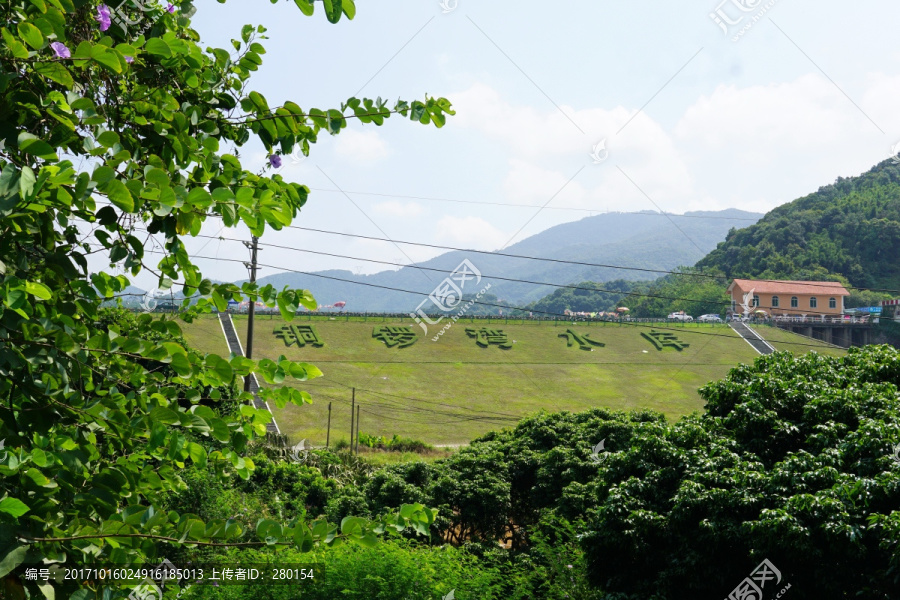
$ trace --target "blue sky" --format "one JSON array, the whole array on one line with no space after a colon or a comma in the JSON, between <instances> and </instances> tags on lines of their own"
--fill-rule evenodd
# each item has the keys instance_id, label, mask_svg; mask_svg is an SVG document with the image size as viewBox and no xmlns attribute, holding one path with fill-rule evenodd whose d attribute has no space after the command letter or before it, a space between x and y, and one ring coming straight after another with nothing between
<instances>
[{"instance_id":1,"label":"blue sky","mask_svg":"<svg viewBox=\"0 0 900 600\"><path fill-rule=\"evenodd\" d=\"M250 86L264 94L272 106L291 99L304 108L333 108L351 96L416 99L428 94L450 98L458 112L441 130L394 118L381 127L353 123L338 137L323 135L306 160L295 164L288 158L281 174L314 190L296 224L343 232L494 250L557 224L606 211L657 209L674 212L732 207L763 212L815 190L839 177L856 175L888 157L900 137L900 57L894 24L900 21L900 5L879 0L852 7L847 2L782 0L691 0L681 3L602 1L489 3L445 0L447 13L437 0L358 1L356 19L329 25L320 8L313 18L304 17L292 3L198 1L194 24L208 46L228 48L244 23L266 25L268 51ZM404 263L433 257L438 251L289 230L267 234L266 242ZM261 261L308 270L335 268L374 273L383 266L266 248ZM248 253L239 243L193 240L188 248L203 255L245 259ZM238 264L200 262L207 276L231 281L246 276ZM261 147L250 145L241 150L246 166L259 170L265 160ZM433 198L531 205L544 209L441 202ZM726 34L709 15L717 11L736 24ZM604 139L609 155L597 165L589 154ZM223 236L248 239L245 229L222 232ZM733 37L756 16L760 18L735 42ZM203 233L217 235L221 226L210 221ZM153 287L151 278L140 277L137 285Z\"/></svg>"}]
</instances>

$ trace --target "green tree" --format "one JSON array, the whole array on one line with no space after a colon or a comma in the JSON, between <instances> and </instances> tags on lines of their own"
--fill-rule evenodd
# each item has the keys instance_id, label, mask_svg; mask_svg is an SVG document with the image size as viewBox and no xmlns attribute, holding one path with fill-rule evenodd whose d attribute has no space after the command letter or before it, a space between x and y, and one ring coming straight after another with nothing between
<instances>
[{"instance_id":1,"label":"green tree","mask_svg":"<svg viewBox=\"0 0 900 600\"><path fill-rule=\"evenodd\" d=\"M0 441L0 578L27 559L131 563L159 556L164 545L228 545L243 534L239 523L229 518L205 522L192 513L160 510L168 491L185 489L178 472L188 463L209 464L220 477L234 472L247 479L255 466L243 453L251 440L263 434L271 414L255 408L246 394L234 416L209 408L236 379L254 372L273 385L289 377L304 380L321 375L316 367L302 363L203 355L175 341L181 330L174 318L142 315L128 328L101 322L100 304L123 290L142 269L157 274L161 290L177 284L198 301L184 303L184 319L247 297L276 306L288 320L300 306L317 306L309 291L210 283L188 254L181 238L197 234L205 220L219 217L226 227L247 226L255 237L289 225L306 202L310 189L269 172L249 172L235 150L251 142L263 146L273 166L298 147L306 155L321 133L339 134L351 119L379 125L394 114L441 127L452 110L446 98L408 102L350 98L335 109L304 109L288 99L275 106L248 84L264 57L264 27L244 26L230 48L202 48L189 20L195 9L190 0L169 6L122 3L119 14L95 0L13 0L2 5L0 60ZM315 543L333 544L348 537L370 545L376 534L409 526L426 533L435 512L412 504L376 523L353 517L340 523L262 520L256 524L257 545L291 544L308 551ZM286 386L262 390L263 398L280 406L310 402L309 394ZM326 0L320 5L330 23L355 16L354 0ZM164 257L153 262L140 237L145 230L164 239ZM127 275L88 270L89 255L101 255ZM294 0L304 15L314 15L313 0Z\"/></svg>"},{"instance_id":2,"label":"green tree","mask_svg":"<svg viewBox=\"0 0 900 600\"><path fill-rule=\"evenodd\" d=\"M672 312L683 311L693 316L704 314L723 314L730 305L730 299L726 292L727 283L721 271L710 269L699 269L688 267L680 267L677 274L667 275L656 280L646 288L642 288L619 301L620 305L629 307L632 317L651 317L664 318Z\"/></svg>"},{"instance_id":3,"label":"green tree","mask_svg":"<svg viewBox=\"0 0 900 600\"><path fill-rule=\"evenodd\" d=\"M584 282L575 285L579 289L561 288L531 304L529 308L543 313L556 314L564 314L566 310L574 312L597 312L613 310L620 301L631 291L641 291L646 288L647 283L622 280L615 280L606 283Z\"/></svg>"}]
</instances>

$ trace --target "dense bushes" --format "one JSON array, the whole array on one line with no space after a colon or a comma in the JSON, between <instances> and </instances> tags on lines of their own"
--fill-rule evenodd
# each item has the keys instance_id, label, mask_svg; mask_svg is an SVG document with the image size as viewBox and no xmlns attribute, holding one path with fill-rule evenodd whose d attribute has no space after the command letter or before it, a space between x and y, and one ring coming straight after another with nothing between
<instances>
[{"instance_id":1,"label":"dense bushes","mask_svg":"<svg viewBox=\"0 0 900 600\"><path fill-rule=\"evenodd\" d=\"M448 546L436 547L418 546L414 543L396 540L370 548L352 545L342 545L332 549L310 553L301 553L293 550L270 553L251 551L232 552L220 564L270 564L274 566L318 563L323 567L314 571L314 578L295 585L209 586L194 586L182 597L188 599L245 600L248 596L258 600L332 600L339 598L350 600L437 600L453 590L459 600L505 598L498 593L502 585L502 572L496 567L480 563L477 556L460 549Z\"/></svg>"},{"instance_id":2,"label":"dense bushes","mask_svg":"<svg viewBox=\"0 0 900 600\"><path fill-rule=\"evenodd\" d=\"M776 354L733 370L728 378L702 388L709 414L688 417L671 426L661 415L648 412L625 414L596 409L582 413L540 414L521 421L514 430L489 434L446 460L430 465L388 467L369 480L360 494L372 514L399 503L417 501L441 510L433 529L435 540L506 540L515 557L530 553L543 519L575 524L573 538L580 540L593 584L620 598L724 597L765 558L777 566L796 597L839 597L862 590L867 598L886 599L900 594L900 465L892 459L892 447L900 441L900 354L889 346L851 350L846 358ZM604 451L594 454L591 449L603 439Z\"/></svg>"},{"instance_id":3,"label":"dense bushes","mask_svg":"<svg viewBox=\"0 0 900 600\"><path fill-rule=\"evenodd\" d=\"M900 466L891 453L900 440L900 352L887 346L852 349L845 358L775 354L734 369L727 378L702 388L708 411L670 424L658 413L644 411L627 414L598 409L577 413L542 413L523 420L514 429L488 434L444 460L393 465L342 483L322 477L313 466L259 461L258 472L242 491L251 506L272 510L324 510L333 521L348 515L375 516L405 503L419 502L441 511L432 528L431 543L460 545L459 549L421 547L408 538L370 549L341 550L332 557L346 581L347 597L364 592L374 597L437 597L458 585L456 598L599 598L601 589L611 599L725 597L765 558L776 566L794 598L843 598L858 594L876 600L886 600L900 595ZM233 494L192 489L192 501L224 514L236 507ZM444 559L471 568L473 589L455 582L452 568L439 577L430 575ZM413 586L418 563L422 565L418 588ZM294 598L276 590L268 598ZM319 457L326 468L335 458Z\"/></svg>"}]
</instances>

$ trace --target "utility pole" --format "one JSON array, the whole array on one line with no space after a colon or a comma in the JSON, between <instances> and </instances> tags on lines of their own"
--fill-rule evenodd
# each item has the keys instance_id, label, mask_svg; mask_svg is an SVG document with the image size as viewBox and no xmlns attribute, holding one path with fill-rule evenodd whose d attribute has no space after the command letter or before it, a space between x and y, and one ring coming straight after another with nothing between
<instances>
[{"instance_id":1,"label":"utility pole","mask_svg":"<svg viewBox=\"0 0 900 600\"><path fill-rule=\"evenodd\" d=\"M326 445L326 451L329 447L330 441L330 432L331 416L332 404L333 403L329 402L328 407L328 420L327 424Z\"/></svg>"},{"instance_id":2,"label":"utility pole","mask_svg":"<svg viewBox=\"0 0 900 600\"><path fill-rule=\"evenodd\" d=\"M250 303L248 313L247 341L246 352L246 358L252 358L254 327L256 296L250 297ZM244 263L250 271L250 283L252 284L256 282L258 255L258 237L252 236L252 243L243 242L251 251L251 263ZM244 391L250 391L251 376L245 378Z\"/></svg>"},{"instance_id":3,"label":"utility pole","mask_svg":"<svg viewBox=\"0 0 900 600\"><path fill-rule=\"evenodd\" d=\"M360 405L356 405L356 454L358 457L359 451L359 434L360 430L359 427Z\"/></svg>"},{"instance_id":4,"label":"utility pole","mask_svg":"<svg viewBox=\"0 0 900 600\"><path fill-rule=\"evenodd\" d=\"M351 417L350 446L350 450L351 456L353 453L354 435L354 431L355 407L355 386L352 390L351 413Z\"/></svg>"}]
</instances>

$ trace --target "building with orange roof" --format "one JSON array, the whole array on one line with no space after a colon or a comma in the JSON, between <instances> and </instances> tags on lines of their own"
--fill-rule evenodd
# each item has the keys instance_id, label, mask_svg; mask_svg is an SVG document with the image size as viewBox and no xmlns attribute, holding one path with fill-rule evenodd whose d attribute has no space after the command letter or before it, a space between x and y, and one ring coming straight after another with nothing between
<instances>
[{"instance_id":1,"label":"building with orange roof","mask_svg":"<svg viewBox=\"0 0 900 600\"><path fill-rule=\"evenodd\" d=\"M840 316L844 309L844 298L850 294L843 285L837 282L760 280L734 279L727 289L731 299L731 311L737 313L762 311L769 316Z\"/></svg>"}]
</instances>

